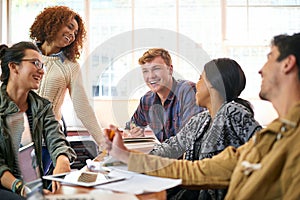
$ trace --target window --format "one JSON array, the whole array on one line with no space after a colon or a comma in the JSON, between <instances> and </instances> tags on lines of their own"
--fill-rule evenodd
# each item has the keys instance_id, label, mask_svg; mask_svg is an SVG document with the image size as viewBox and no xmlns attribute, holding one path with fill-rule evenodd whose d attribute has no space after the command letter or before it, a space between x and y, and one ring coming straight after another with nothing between
<instances>
[{"instance_id":1,"label":"window","mask_svg":"<svg viewBox=\"0 0 300 200\"><path fill-rule=\"evenodd\" d=\"M262 1L256 0L246 0L242 1L234 0L227 0L226 11L226 24L224 41L224 55L234 58L242 65L247 77L247 85L243 95L249 98L258 98L258 94L260 89L260 84L261 80L258 74L259 69L261 68L266 60L266 55L269 50L270 39L275 35L287 33L288 34L292 34L300 31L300 24L297 22L300 16L300 1L294 0L278 1L266 0Z\"/></svg>"},{"instance_id":2,"label":"window","mask_svg":"<svg viewBox=\"0 0 300 200\"><path fill-rule=\"evenodd\" d=\"M29 28L35 17L44 7L54 5L66 5L75 10L85 19L88 30L88 38L83 55L80 60L82 66L84 78L90 82L88 86L93 96L123 98L139 98L147 89L143 81L137 60L146 49L157 46L169 49L172 55L175 74L177 78L189 79L196 82L201 71L205 60L220 57L229 57L237 60L243 68L247 77L247 86L242 95L247 98L257 98L260 86L260 77L258 72L265 61L266 54L269 48L270 39L275 35L283 33L291 34L300 30L300 25L297 21L300 17L300 0L279 1L265 0L232 0L222 1L216 0L208 1L186 0L177 1L169 0L162 1L134 0L71 0L66 3L62 0L44 1L31 0L17 1L7 0L9 6L8 41L10 43L28 39ZM198 57L204 57L201 62ZM196 54L200 52L204 54Z\"/></svg>"}]
</instances>

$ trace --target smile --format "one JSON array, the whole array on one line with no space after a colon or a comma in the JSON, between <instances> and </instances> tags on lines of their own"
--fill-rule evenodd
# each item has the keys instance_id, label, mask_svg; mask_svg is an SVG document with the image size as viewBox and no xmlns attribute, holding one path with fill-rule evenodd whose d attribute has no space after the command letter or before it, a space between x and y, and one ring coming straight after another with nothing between
<instances>
[{"instance_id":1,"label":"smile","mask_svg":"<svg viewBox=\"0 0 300 200\"><path fill-rule=\"evenodd\" d=\"M41 77L39 76L33 76L34 79L38 81L42 80L41 79Z\"/></svg>"},{"instance_id":2,"label":"smile","mask_svg":"<svg viewBox=\"0 0 300 200\"><path fill-rule=\"evenodd\" d=\"M71 40L68 36L64 36L64 37L69 43Z\"/></svg>"},{"instance_id":3,"label":"smile","mask_svg":"<svg viewBox=\"0 0 300 200\"><path fill-rule=\"evenodd\" d=\"M149 81L149 84L154 85L152 84L156 84L160 81Z\"/></svg>"}]
</instances>

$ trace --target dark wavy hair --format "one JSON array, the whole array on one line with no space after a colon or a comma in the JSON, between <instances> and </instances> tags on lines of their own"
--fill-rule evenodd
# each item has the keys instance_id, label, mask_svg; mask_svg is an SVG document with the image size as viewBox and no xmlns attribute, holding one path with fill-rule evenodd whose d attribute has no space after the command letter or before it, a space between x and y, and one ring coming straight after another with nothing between
<instances>
[{"instance_id":1,"label":"dark wavy hair","mask_svg":"<svg viewBox=\"0 0 300 200\"><path fill-rule=\"evenodd\" d=\"M1 76L1 80L3 83L3 84L7 85L10 74L9 66L9 63L13 62L20 63L23 58L24 58L25 54L25 50L30 49L34 50L38 52L39 52L39 50L37 46L31 42L22 41L13 45L9 48L8 46L4 44L0 45L0 51L1 69L2 71Z\"/></svg>"},{"instance_id":2,"label":"dark wavy hair","mask_svg":"<svg viewBox=\"0 0 300 200\"><path fill-rule=\"evenodd\" d=\"M30 38L34 40L39 43L43 43L46 41L50 43L55 40L56 35L62 27L62 26L66 24L70 18L74 18L78 24L78 33L76 34L74 42L67 46L62 49L63 53L69 60L74 61L80 57L80 54L83 47L83 42L86 37L86 31L83 20L80 15L75 12L68 7L64 6L55 6L51 7L46 7L36 18L30 29Z\"/></svg>"},{"instance_id":3,"label":"dark wavy hair","mask_svg":"<svg viewBox=\"0 0 300 200\"><path fill-rule=\"evenodd\" d=\"M208 80L215 89L219 92L226 102L234 101L243 105L249 109L252 114L254 114L251 103L246 100L238 97L244 89L246 84L246 78L244 73L240 65L234 60L227 58L220 58L212 60L205 64L204 69L206 76Z\"/></svg>"},{"instance_id":4,"label":"dark wavy hair","mask_svg":"<svg viewBox=\"0 0 300 200\"><path fill-rule=\"evenodd\" d=\"M280 54L278 58L277 57L277 61L281 61L290 55L294 55L296 58L296 62L298 69L298 77L300 80L300 33L296 33L293 35L288 35L284 34L275 36L271 42L271 45L276 46L278 49Z\"/></svg>"}]
</instances>

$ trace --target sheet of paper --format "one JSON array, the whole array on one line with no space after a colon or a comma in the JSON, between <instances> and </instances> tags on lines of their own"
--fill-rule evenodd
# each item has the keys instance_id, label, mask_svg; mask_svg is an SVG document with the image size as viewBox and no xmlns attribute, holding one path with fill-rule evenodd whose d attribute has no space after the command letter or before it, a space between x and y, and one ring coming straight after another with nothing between
<instances>
[{"instance_id":1,"label":"sheet of paper","mask_svg":"<svg viewBox=\"0 0 300 200\"><path fill-rule=\"evenodd\" d=\"M110 190L118 192L122 192L134 194L141 194L151 192L157 192L171 188L181 184L183 180L179 179L175 179L163 178L145 175L127 171L114 168L113 168L110 173L114 176L118 176L127 177L125 180L118 182L106 184L107 185L96 186L96 188Z\"/></svg>"},{"instance_id":2,"label":"sheet of paper","mask_svg":"<svg viewBox=\"0 0 300 200\"><path fill-rule=\"evenodd\" d=\"M135 195L131 194L121 193L115 193L108 191L98 190L94 190L89 193L85 194L74 194L56 195L47 195L43 198L46 200L77 200L81 199L88 200L103 200L107 199L112 200L138 200L138 199Z\"/></svg>"}]
</instances>

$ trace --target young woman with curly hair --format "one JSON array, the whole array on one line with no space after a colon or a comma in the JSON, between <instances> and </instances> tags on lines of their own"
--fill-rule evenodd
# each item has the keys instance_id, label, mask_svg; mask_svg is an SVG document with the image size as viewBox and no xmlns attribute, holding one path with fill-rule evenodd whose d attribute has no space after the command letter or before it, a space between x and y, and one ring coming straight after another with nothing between
<instances>
[{"instance_id":1,"label":"young woman with curly hair","mask_svg":"<svg viewBox=\"0 0 300 200\"><path fill-rule=\"evenodd\" d=\"M42 80L41 85L37 92L41 96L46 98L53 103L53 109L57 120L62 120L61 108L67 91L68 91L72 100L76 114L88 131L94 138L98 145L102 145L103 137L102 130L93 109L89 103L82 81L80 66L77 60L80 56L80 52L83 46L83 42L86 36L86 30L81 16L66 6L46 7L36 18L30 29L30 38L34 40L42 53L42 59L46 66L47 70Z\"/></svg>"}]
</instances>

